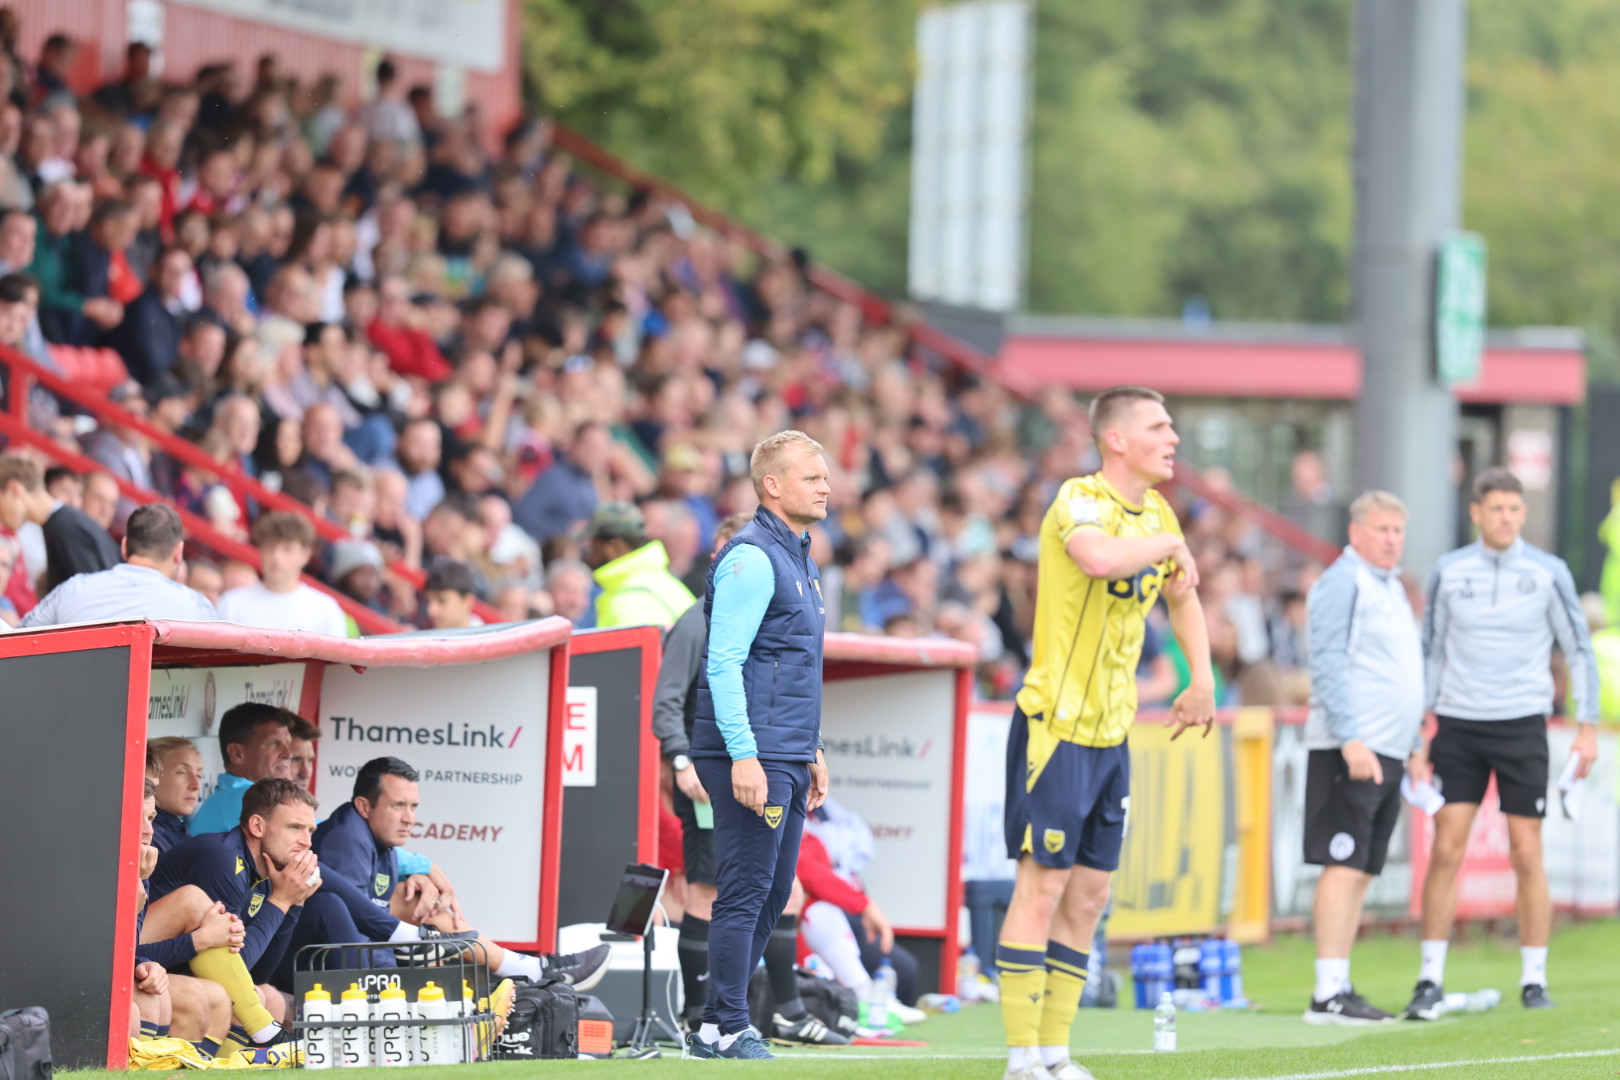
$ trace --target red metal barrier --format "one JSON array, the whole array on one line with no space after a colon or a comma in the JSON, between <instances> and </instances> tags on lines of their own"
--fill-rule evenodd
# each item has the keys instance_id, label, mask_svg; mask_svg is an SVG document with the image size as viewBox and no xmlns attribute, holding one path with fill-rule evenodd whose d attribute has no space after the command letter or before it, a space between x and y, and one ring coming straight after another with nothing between
<instances>
[{"instance_id":1,"label":"red metal barrier","mask_svg":"<svg viewBox=\"0 0 1620 1080\"><path fill-rule=\"evenodd\" d=\"M25 444L38 450L60 463L82 473L107 471L101 465L83 454L70 450L8 413L0 421L0 432L15 444ZM242 561L258 569L261 565L258 549L224 535L203 518L177 507L188 537L203 543L225 557ZM306 574L302 579L308 584L333 597L364 632L375 634L395 633L406 629ZM114 474L114 480L123 496L142 505L165 501L155 492L137 487Z\"/></svg>"},{"instance_id":2,"label":"red metal barrier","mask_svg":"<svg viewBox=\"0 0 1620 1080\"><path fill-rule=\"evenodd\" d=\"M281 492L272 491L232 462L223 466L192 443L157 428L99 394L67 380L15 350L0 345L0 363L7 371L7 385L16 389L10 392L8 413L12 422L26 427L26 403L29 387L36 384L83 409L101 423L121 426L139 433L175 460L219 479L233 494L269 509L297 514L312 524L318 537L334 543L354 539L344 528L314 512L308 505ZM418 590L425 582L425 573L396 559L387 568ZM478 615L490 624L503 621L497 610L480 600L477 606ZM80 455L75 470L105 473L104 466ZM155 493L131 494L130 488L125 495L141 503L161 501ZM58 445L48 439L28 441L49 453ZM393 622L385 620L389 629L369 632L391 632L401 628ZM360 605L354 605L374 620L382 618ZM204 540L203 532L193 530L192 535ZM258 567L257 558L245 560ZM213 535L227 539L211 528ZM367 625L357 617L363 628Z\"/></svg>"}]
</instances>

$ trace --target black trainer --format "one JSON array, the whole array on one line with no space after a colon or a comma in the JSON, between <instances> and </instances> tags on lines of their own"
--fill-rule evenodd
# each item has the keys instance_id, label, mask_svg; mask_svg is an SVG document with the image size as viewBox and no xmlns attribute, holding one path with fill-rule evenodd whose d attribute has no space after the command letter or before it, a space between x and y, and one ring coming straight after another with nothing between
<instances>
[{"instance_id":1,"label":"black trainer","mask_svg":"<svg viewBox=\"0 0 1620 1080\"><path fill-rule=\"evenodd\" d=\"M772 1018L772 1037L774 1041L815 1046L847 1046L851 1043L845 1036L832 1030L820 1019L808 1013L799 1019L790 1021L776 1012Z\"/></svg>"},{"instance_id":2,"label":"black trainer","mask_svg":"<svg viewBox=\"0 0 1620 1080\"><path fill-rule=\"evenodd\" d=\"M1395 1019L1392 1015L1371 1005L1349 986L1338 994L1325 1001L1313 1001L1303 1017L1306 1023L1321 1026L1333 1025L1358 1026L1388 1022Z\"/></svg>"},{"instance_id":3,"label":"black trainer","mask_svg":"<svg viewBox=\"0 0 1620 1080\"><path fill-rule=\"evenodd\" d=\"M1549 1009L1555 1007L1554 1003L1549 997L1545 986L1541 984L1529 984L1522 987L1521 992L1521 1001L1524 1008L1531 1009Z\"/></svg>"},{"instance_id":4,"label":"black trainer","mask_svg":"<svg viewBox=\"0 0 1620 1080\"><path fill-rule=\"evenodd\" d=\"M1430 980L1420 980L1416 985L1412 999L1401 1015L1403 1019L1429 1021L1436 1020L1445 1013L1444 1005L1445 993L1442 986Z\"/></svg>"},{"instance_id":5,"label":"black trainer","mask_svg":"<svg viewBox=\"0 0 1620 1080\"><path fill-rule=\"evenodd\" d=\"M575 954L547 955L542 960L543 971L546 977L568 983L579 991L589 990L599 983L608 969L611 957L611 946L603 944Z\"/></svg>"}]
</instances>

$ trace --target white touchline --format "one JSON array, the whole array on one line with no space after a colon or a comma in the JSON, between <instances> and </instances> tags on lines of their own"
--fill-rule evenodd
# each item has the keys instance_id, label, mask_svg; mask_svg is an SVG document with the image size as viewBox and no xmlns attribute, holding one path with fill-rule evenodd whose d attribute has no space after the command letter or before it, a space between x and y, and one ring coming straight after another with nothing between
<instances>
[{"instance_id":1,"label":"white touchline","mask_svg":"<svg viewBox=\"0 0 1620 1080\"><path fill-rule=\"evenodd\" d=\"M1234 1077L1226 1080L1335 1080L1341 1078L1482 1066L1574 1059L1620 1056L1620 1048L1566 1052L1498 1058L1458 1060L1453 1061L1360 1067L1337 1070L1273 1075Z\"/></svg>"}]
</instances>

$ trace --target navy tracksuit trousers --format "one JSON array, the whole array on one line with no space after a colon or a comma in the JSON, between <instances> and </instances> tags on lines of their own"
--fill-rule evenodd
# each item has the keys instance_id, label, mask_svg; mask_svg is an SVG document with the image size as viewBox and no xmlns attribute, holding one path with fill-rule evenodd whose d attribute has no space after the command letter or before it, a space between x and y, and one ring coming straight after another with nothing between
<instances>
[{"instance_id":1,"label":"navy tracksuit trousers","mask_svg":"<svg viewBox=\"0 0 1620 1080\"><path fill-rule=\"evenodd\" d=\"M809 763L761 761L768 787L765 815L758 815L733 798L730 759L703 758L693 762L713 805L717 896L712 909L709 934L710 983L703 1022L716 1024L723 1035L740 1033L750 1026L747 993L749 982L791 894L806 813L809 784Z\"/></svg>"}]
</instances>

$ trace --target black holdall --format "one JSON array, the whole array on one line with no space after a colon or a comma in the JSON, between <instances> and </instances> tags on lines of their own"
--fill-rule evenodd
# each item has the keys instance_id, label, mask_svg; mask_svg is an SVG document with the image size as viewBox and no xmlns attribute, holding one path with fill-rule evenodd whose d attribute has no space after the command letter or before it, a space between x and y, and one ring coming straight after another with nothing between
<instances>
[{"instance_id":1,"label":"black holdall","mask_svg":"<svg viewBox=\"0 0 1620 1080\"><path fill-rule=\"evenodd\" d=\"M45 1010L38 1006L0 1011L0 1080L51 1080L53 1069L49 1040L49 1020Z\"/></svg>"},{"instance_id":2,"label":"black holdall","mask_svg":"<svg viewBox=\"0 0 1620 1080\"><path fill-rule=\"evenodd\" d=\"M515 996L505 1031L494 1045L491 1057L497 1060L517 1060L578 1058L578 1037L579 999L572 987L562 982L533 983L519 978L515 983Z\"/></svg>"},{"instance_id":3,"label":"black holdall","mask_svg":"<svg viewBox=\"0 0 1620 1080\"><path fill-rule=\"evenodd\" d=\"M859 1003L854 992L833 980L820 977L798 968L796 975L800 998L808 1013L822 1021L831 1031L853 1038L858 1027ZM764 970L757 968L750 980L748 992L751 1023L761 1032L769 1032L777 1003Z\"/></svg>"}]
</instances>

